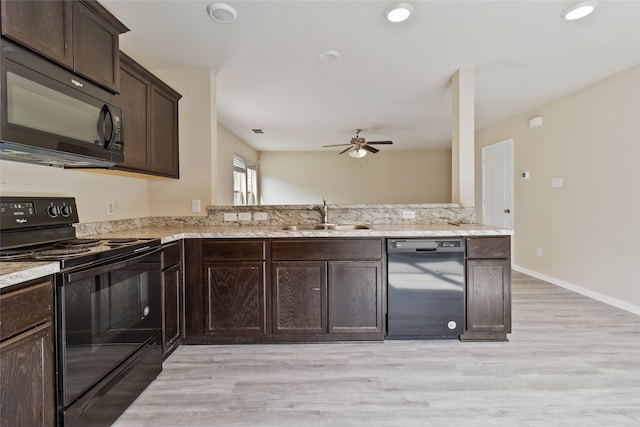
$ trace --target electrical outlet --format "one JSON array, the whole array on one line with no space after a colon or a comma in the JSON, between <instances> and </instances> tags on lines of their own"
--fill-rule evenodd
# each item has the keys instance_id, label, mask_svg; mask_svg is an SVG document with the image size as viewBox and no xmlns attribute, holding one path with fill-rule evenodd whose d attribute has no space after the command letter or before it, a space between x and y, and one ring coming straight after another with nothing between
<instances>
[{"instance_id":1,"label":"electrical outlet","mask_svg":"<svg viewBox=\"0 0 640 427\"><path fill-rule=\"evenodd\" d=\"M191 201L191 208L192 212L196 213L201 211L201 201L197 199Z\"/></svg>"},{"instance_id":2,"label":"electrical outlet","mask_svg":"<svg viewBox=\"0 0 640 427\"><path fill-rule=\"evenodd\" d=\"M542 249L540 248L536 248L536 256L538 257L542 257Z\"/></svg>"},{"instance_id":3,"label":"electrical outlet","mask_svg":"<svg viewBox=\"0 0 640 427\"><path fill-rule=\"evenodd\" d=\"M409 211L406 210L402 211L402 219L415 219L415 211Z\"/></svg>"},{"instance_id":4,"label":"electrical outlet","mask_svg":"<svg viewBox=\"0 0 640 427\"><path fill-rule=\"evenodd\" d=\"M268 216L267 212L255 212L254 215L254 220L259 221L266 221L268 220Z\"/></svg>"},{"instance_id":5,"label":"electrical outlet","mask_svg":"<svg viewBox=\"0 0 640 427\"><path fill-rule=\"evenodd\" d=\"M107 216L111 216L115 215L115 211L116 209L115 205L115 201L107 201L106 204L106 214Z\"/></svg>"},{"instance_id":6,"label":"electrical outlet","mask_svg":"<svg viewBox=\"0 0 640 427\"><path fill-rule=\"evenodd\" d=\"M224 213L223 216L223 221L227 222L232 221L237 221L238 219L237 213Z\"/></svg>"},{"instance_id":7,"label":"electrical outlet","mask_svg":"<svg viewBox=\"0 0 640 427\"><path fill-rule=\"evenodd\" d=\"M241 221L251 221L251 213L249 212L240 212L242 213L238 213L238 220Z\"/></svg>"}]
</instances>

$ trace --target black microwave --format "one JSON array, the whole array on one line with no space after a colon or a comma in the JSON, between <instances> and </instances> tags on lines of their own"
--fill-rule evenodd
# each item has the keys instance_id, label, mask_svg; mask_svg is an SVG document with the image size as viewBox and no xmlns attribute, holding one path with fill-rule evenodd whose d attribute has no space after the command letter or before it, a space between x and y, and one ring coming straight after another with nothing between
<instances>
[{"instance_id":1,"label":"black microwave","mask_svg":"<svg viewBox=\"0 0 640 427\"><path fill-rule=\"evenodd\" d=\"M65 69L3 38L0 45L2 58L0 88L1 94L0 159L70 168L108 167L124 161L124 148L122 138L123 117L121 108L113 104L114 95Z\"/></svg>"}]
</instances>

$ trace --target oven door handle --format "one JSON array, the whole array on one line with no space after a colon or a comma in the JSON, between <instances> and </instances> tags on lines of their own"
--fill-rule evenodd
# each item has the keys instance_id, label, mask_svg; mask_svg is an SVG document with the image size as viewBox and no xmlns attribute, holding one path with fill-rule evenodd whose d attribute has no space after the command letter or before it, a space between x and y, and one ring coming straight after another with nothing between
<instances>
[{"instance_id":1,"label":"oven door handle","mask_svg":"<svg viewBox=\"0 0 640 427\"><path fill-rule=\"evenodd\" d=\"M128 258L119 262L112 262L114 260L106 261L100 265L98 265L87 270L83 270L66 274L64 283L66 284L82 280L91 277L98 276L102 274L127 267L140 262L143 259L162 250L162 246L155 249L144 253L133 258ZM153 263L158 265L158 270L162 269L160 263ZM138 250L139 251L148 249L150 247L145 247Z\"/></svg>"}]
</instances>

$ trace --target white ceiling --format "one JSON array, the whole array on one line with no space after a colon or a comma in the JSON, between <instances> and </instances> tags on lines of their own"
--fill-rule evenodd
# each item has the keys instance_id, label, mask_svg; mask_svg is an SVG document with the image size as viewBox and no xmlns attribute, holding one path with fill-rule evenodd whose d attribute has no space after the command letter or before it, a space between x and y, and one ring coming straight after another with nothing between
<instances>
[{"instance_id":1,"label":"white ceiling","mask_svg":"<svg viewBox=\"0 0 640 427\"><path fill-rule=\"evenodd\" d=\"M594 13L583 20L570 22L560 19L561 12L575 2L562 0L442 1L411 1L415 11L408 21L394 24L386 21L382 13L394 1L309 1L227 1L239 12L236 22L224 24L213 21L205 10L210 1L101 0L131 31L121 36L121 49L149 68L210 68L216 73L218 122L259 151L324 150L321 145L347 143L355 128L362 128L366 140L392 139L395 145L382 149L422 149L450 147L451 125L450 77L461 67L475 67L476 79L476 129L481 129L545 103L640 62L640 0L613 1L602 0ZM342 57L332 64L319 61L318 52L328 49L338 50ZM251 128L264 128L264 135L253 135Z\"/></svg>"}]
</instances>

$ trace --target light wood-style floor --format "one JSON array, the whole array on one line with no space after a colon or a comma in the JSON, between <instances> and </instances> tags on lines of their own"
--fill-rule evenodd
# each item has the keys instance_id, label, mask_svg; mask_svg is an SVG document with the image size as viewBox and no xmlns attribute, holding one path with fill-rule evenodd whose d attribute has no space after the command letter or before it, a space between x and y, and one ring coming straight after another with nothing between
<instances>
[{"instance_id":1,"label":"light wood-style floor","mask_svg":"<svg viewBox=\"0 0 640 427\"><path fill-rule=\"evenodd\" d=\"M283 345L182 346L165 362L163 372L118 420L116 427L147 426L438 426L640 426L640 317L514 271L513 278L513 331L507 343L463 343L456 341L389 341L382 343Z\"/></svg>"}]
</instances>

